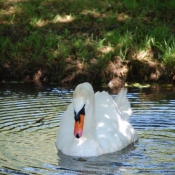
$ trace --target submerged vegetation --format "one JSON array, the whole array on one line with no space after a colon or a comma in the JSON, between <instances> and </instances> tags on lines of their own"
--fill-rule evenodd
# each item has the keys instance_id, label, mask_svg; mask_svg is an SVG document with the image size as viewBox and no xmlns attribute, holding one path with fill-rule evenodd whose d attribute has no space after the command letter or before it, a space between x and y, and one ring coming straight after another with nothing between
<instances>
[{"instance_id":1,"label":"submerged vegetation","mask_svg":"<svg viewBox=\"0 0 175 175\"><path fill-rule=\"evenodd\" d=\"M30 81L35 80L50 81L54 82L87 81L98 83L110 83L110 85L122 85L124 81L148 82L152 81L165 82L175 82L175 17L175 1L171 0L167 1L153 0L138 1L134 0L108 0L100 1L96 0L92 1L86 0L35 0L31 1L27 0L1 0L0 5L0 81L11 79Z\"/></svg>"}]
</instances>

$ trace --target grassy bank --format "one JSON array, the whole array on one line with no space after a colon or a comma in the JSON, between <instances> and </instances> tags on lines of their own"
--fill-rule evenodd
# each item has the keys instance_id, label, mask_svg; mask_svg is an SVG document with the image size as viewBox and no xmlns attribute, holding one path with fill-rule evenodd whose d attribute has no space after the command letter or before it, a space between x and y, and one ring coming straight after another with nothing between
<instances>
[{"instance_id":1,"label":"grassy bank","mask_svg":"<svg viewBox=\"0 0 175 175\"><path fill-rule=\"evenodd\" d=\"M96 0L92 1L88 0L35 0L31 1L27 0L1 0L0 5L0 80L16 79L17 80L38 80L58 82L63 82L80 81L84 80L98 83L102 82L107 83L111 82L120 84L124 81L151 82L149 81L167 82L171 82L175 81L175 20L175 1L171 0L163 2L159 0L147 0L143 1L139 0L110 0L100 1Z\"/></svg>"}]
</instances>

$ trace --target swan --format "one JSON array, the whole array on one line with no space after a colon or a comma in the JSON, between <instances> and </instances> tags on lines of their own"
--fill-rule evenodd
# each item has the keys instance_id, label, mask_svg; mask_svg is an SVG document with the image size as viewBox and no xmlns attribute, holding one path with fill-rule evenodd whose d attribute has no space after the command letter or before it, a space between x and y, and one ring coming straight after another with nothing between
<instances>
[{"instance_id":1,"label":"swan","mask_svg":"<svg viewBox=\"0 0 175 175\"><path fill-rule=\"evenodd\" d=\"M100 92L96 92L95 95L91 84L87 82L77 85L73 93L73 98L72 102L62 116L59 129L56 140L56 145L57 149L61 150L63 154L70 156L86 157L99 156L99 155L114 152L122 149L126 147L130 144L138 140L138 136L135 130L132 125L128 121L129 117L132 113L131 107L129 102L126 96L127 89L122 88L116 98L114 100L106 91Z\"/></svg>"}]
</instances>

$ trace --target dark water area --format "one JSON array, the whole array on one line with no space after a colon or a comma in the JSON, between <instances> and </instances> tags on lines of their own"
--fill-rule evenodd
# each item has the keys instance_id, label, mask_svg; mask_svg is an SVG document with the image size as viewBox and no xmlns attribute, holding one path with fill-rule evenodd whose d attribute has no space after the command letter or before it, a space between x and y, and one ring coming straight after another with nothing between
<instances>
[{"instance_id":1,"label":"dark water area","mask_svg":"<svg viewBox=\"0 0 175 175\"><path fill-rule=\"evenodd\" d=\"M74 87L60 87L56 85L26 84L0 83L0 174L26 175L31 174L40 174L52 175L59 174L117 174L121 175L138 174L175 174L175 123L175 87L171 86L167 86L153 85L148 88L128 88L128 92L127 96L132 105L133 113L129 120L136 130L139 136L139 141L120 151L114 153L102 155L98 157L82 158L72 157L64 155L56 149L55 145L56 137L59 127L61 117L66 108L71 101ZM105 89L114 97L118 94L118 89ZM95 91L102 90L105 88L95 87Z\"/></svg>"}]
</instances>

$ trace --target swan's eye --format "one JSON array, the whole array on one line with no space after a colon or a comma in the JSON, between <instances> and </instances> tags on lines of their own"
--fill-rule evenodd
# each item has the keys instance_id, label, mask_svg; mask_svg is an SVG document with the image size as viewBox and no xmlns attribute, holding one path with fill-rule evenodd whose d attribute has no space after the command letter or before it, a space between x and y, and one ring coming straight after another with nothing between
<instances>
[{"instance_id":1,"label":"swan's eye","mask_svg":"<svg viewBox=\"0 0 175 175\"><path fill-rule=\"evenodd\" d=\"M85 117L85 105L84 105L81 110L77 113L74 111L74 117L75 121L80 121L80 115L84 115Z\"/></svg>"}]
</instances>

